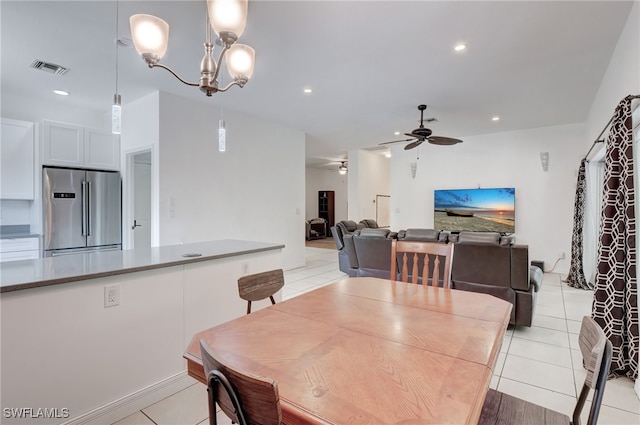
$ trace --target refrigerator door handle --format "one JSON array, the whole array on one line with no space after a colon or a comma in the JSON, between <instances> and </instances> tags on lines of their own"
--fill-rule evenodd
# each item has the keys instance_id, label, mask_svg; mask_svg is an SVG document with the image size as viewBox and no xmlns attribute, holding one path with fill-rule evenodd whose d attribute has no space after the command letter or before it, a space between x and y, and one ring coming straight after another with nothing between
<instances>
[{"instance_id":1,"label":"refrigerator door handle","mask_svg":"<svg viewBox=\"0 0 640 425\"><path fill-rule=\"evenodd\" d=\"M88 204L87 185L87 181L82 181L81 185L82 187L82 235L87 237L88 217Z\"/></svg>"},{"instance_id":2,"label":"refrigerator door handle","mask_svg":"<svg viewBox=\"0 0 640 425\"><path fill-rule=\"evenodd\" d=\"M89 180L87 183L88 187L87 188L87 208L86 212L87 228L87 236L91 236L92 235L91 224L91 207L92 209L91 200L91 190L92 184Z\"/></svg>"}]
</instances>

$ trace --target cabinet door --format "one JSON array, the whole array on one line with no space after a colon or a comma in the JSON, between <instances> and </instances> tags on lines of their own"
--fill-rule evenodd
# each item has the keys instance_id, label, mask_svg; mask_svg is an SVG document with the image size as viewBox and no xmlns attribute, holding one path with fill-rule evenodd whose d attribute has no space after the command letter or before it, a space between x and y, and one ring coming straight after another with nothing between
<instances>
[{"instance_id":1,"label":"cabinet door","mask_svg":"<svg viewBox=\"0 0 640 425\"><path fill-rule=\"evenodd\" d=\"M84 162L83 133L83 128L75 125L50 121L43 121L43 164L73 167L82 167Z\"/></svg>"},{"instance_id":2,"label":"cabinet door","mask_svg":"<svg viewBox=\"0 0 640 425\"><path fill-rule=\"evenodd\" d=\"M108 170L119 170L120 166L120 144L119 137L113 135L113 134L98 130L88 128L84 130L84 167L89 168Z\"/></svg>"},{"instance_id":3,"label":"cabinet door","mask_svg":"<svg viewBox=\"0 0 640 425\"><path fill-rule=\"evenodd\" d=\"M1 125L0 148L0 199L34 200L34 140L33 123L21 121L2 119Z\"/></svg>"}]
</instances>

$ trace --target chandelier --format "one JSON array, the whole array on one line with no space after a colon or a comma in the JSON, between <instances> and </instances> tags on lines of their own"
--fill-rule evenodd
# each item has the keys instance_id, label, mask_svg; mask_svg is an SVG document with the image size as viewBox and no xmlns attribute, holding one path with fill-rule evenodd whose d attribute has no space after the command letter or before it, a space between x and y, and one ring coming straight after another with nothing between
<instances>
[{"instance_id":1,"label":"chandelier","mask_svg":"<svg viewBox=\"0 0 640 425\"><path fill-rule=\"evenodd\" d=\"M247 17L247 0L207 0L207 13L206 36L204 44L205 53L200 66L200 78L198 82L188 82L167 66L159 62L165 54L168 47L169 29L168 23L162 19L155 16L143 14L137 14L130 17L131 34L135 48L150 68L159 67L168 71L179 80L186 85L198 87L208 96L218 92L224 92L234 85L243 87L252 76L254 68L255 52L252 47L235 43L244 30ZM218 79L223 58L225 58L227 69L233 81L224 87L220 87ZM214 46L211 33L212 27L218 37L217 41L222 47L217 59L213 55Z\"/></svg>"}]
</instances>

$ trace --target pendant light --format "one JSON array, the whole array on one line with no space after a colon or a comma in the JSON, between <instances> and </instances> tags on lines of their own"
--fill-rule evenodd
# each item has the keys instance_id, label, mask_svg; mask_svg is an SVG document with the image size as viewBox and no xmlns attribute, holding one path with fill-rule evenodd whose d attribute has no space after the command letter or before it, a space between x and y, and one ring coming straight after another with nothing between
<instances>
[{"instance_id":1,"label":"pendant light","mask_svg":"<svg viewBox=\"0 0 640 425\"><path fill-rule=\"evenodd\" d=\"M219 152L225 152L226 150L226 132L225 123L223 115L223 109L221 109L221 118L219 121L218 138L218 142Z\"/></svg>"},{"instance_id":2,"label":"pendant light","mask_svg":"<svg viewBox=\"0 0 640 425\"><path fill-rule=\"evenodd\" d=\"M118 73L119 51L119 3L120 2L116 1L116 36L115 40L116 52L115 59L115 91L113 103L112 108L112 133L116 135L121 135L121 96L118 92Z\"/></svg>"}]
</instances>

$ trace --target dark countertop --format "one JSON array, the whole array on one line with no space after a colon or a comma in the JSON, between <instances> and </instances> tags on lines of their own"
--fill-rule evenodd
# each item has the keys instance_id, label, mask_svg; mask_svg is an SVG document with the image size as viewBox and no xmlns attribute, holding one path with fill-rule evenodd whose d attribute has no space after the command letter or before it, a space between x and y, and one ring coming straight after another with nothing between
<instances>
[{"instance_id":1,"label":"dark countertop","mask_svg":"<svg viewBox=\"0 0 640 425\"><path fill-rule=\"evenodd\" d=\"M0 239L13 239L20 238L39 237L42 235L31 233L30 229L30 225L0 225Z\"/></svg>"},{"instance_id":2,"label":"dark countertop","mask_svg":"<svg viewBox=\"0 0 640 425\"><path fill-rule=\"evenodd\" d=\"M13 261L0 263L0 293L8 292L121 274L229 257L285 248L283 244L234 240L214 241L157 247L146 249L115 251L75 254L29 260ZM186 258L182 256L189 253L200 253L202 256Z\"/></svg>"},{"instance_id":3,"label":"dark countertop","mask_svg":"<svg viewBox=\"0 0 640 425\"><path fill-rule=\"evenodd\" d=\"M0 239L12 239L27 238L38 237L38 238L42 235L36 234L0 234Z\"/></svg>"}]
</instances>

